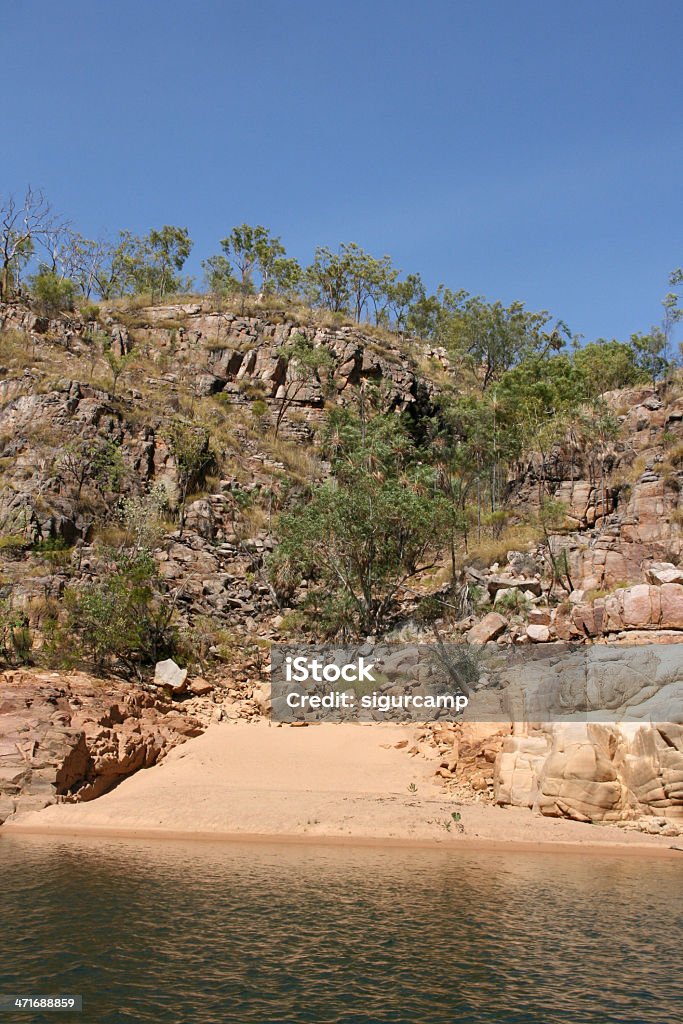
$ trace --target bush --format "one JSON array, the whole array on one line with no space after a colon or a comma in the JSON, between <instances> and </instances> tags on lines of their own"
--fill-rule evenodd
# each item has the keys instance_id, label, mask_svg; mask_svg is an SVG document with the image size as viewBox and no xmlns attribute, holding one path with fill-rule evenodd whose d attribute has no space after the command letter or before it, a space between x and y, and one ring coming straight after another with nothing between
<instances>
[{"instance_id":1,"label":"bush","mask_svg":"<svg viewBox=\"0 0 683 1024\"><path fill-rule=\"evenodd\" d=\"M140 668L172 655L177 643L177 634L172 622L174 609L171 601L156 589L157 580L156 563L146 551L129 554L118 552L100 579L84 586L70 588L65 595L66 619L53 633L52 648L57 660L86 658L100 670L113 660L119 662L129 672L140 675Z\"/></svg>"},{"instance_id":2,"label":"bush","mask_svg":"<svg viewBox=\"0 0 683 1024\"><path fill-rule=\"evenodd\" d=\"M24 613L12 607L11 599L5 599L0 602L0 659L7 664L13 665L26 664L30 659L32 647L32 636L28 625L28 621Z\"/></svg>"},{"instance_id":3,"label":"bush","mask_svg":"<svg viewBox=\"0 0 683 1024\"><path fill-rule=\"evenodd\" d=\"M86 303L80 306L80 314L85 323L95 323L99 321L100 313L100 308L98 305L90 303Z\"/></svg>"},{"instance_id":4,"label":"bush","mask_svg":"<svg viewBox=\"0 0 683 1024\"><path fill-rule=\"evenodd\" d=\"M42 269L30 279L30 287L36 309L45 316L55 315L60 312L73 310L77 288L73 281L63 278L51 271Z\"/></svg>"}]
</instances>

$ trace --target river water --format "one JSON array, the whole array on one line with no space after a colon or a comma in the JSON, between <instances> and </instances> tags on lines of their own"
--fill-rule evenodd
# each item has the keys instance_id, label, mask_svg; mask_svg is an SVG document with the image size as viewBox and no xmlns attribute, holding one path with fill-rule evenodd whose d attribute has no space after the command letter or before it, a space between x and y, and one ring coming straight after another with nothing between
<instances>
[{"instance_id":1,"label":"river water","mask_svg":"<svg viewBox=\"0 0 683 1024\"><path fill-rule=\"evenodd\" d=\"M11 1021L152 1022L215 1024L377 1024L394 1021L415 1024L625 1024L672 1024L683 1019L683 861L562 854L499 853L117 840L78 840L0 837L0 994L83 995L83 1013L0 1013L0 1024Z\"/></svg>"}]
</instances>

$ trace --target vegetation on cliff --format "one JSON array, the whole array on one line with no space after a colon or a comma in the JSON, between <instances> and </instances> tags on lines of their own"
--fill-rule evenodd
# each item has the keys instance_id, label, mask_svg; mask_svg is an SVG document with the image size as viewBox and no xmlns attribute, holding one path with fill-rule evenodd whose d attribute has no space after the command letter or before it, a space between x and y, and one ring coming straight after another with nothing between
<instances>
[{"instance_id":1,"label":"vegetation on cliff","mask_svg":"<svg viewBox=\"0 0 683 1024\"><path fill-rule=\"evenodd\" d=\"M663 322L645 335L581 343L562 322L517 302L506 305L442 287L429 296L419 275L401 276L387 255L376 259L354 244L319 249L304 269L263 226L238 225L220 243L221 252L204 260L208 294L180 295L192 286L182 275L192 244L186 229L166 226L141 238L123 231L115 241L87 240L53 215L42 195L29 191L22 201L6 200L0 210L0 362L0 553L3 560L0 653L5 662L80 663L141 673L159 657L176 652L207 669L247 650L257 662L265 641L279 635L364 635L381 633L408 620L461 619L486 605L481 586L463 576L463 566L493 564L511 550L534 548L545 580L543 601L558 606L575 590L577 530L605 539L642 475L616 391L654 386L655 401L676 400L679 385L671 341L680 315L676 290L665 297ZM671 490L678 481L680 441L675 418L658 441ZM532 600L521 591L501 598L496 607L520 616ZM577 488L586 484L590 514L575 507Z\"/></svg>"}]
</instances>

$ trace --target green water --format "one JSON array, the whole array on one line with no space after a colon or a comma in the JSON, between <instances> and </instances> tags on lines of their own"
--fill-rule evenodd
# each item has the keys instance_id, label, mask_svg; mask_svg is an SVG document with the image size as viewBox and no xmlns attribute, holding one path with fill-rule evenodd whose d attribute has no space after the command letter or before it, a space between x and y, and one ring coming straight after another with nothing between
<instances>
[{"instance_id":1,"label":"green water","mask_svg":"<svg viewBox=\"0 0 683 1024\"><path fill-rule=\"evenodd\" d=\"M0 1014L3 1021L182 1022L253 1024L377 1024L381 1022L535 1024L648 1024L672 1024L683 1019L681 946L683 861L574 856L295 846L0 838L0 993L82 994L84 1013Z\"/></svg>"}]
</instances>

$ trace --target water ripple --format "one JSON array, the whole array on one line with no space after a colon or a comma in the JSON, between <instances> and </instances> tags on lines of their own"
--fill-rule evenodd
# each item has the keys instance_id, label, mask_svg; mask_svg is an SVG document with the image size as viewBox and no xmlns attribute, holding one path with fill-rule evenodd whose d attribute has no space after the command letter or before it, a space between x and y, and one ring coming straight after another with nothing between
<instances>
[{"instance_id":1,"label":"water ripple","mask_svg":"<svg viewBox=\"0 0 683 1024\"><path fill-rule=\"evenodd\" d=\"M83 994L85 1013L55 1018L101 1024L188 1024L486 1024L674 1024L683 1002L679 952L683 919L681 867L677 862L567 856L201 844L45 840L29 837L0 839L0 993ZM55 1021L54 1015L3 1014L4 1021Z\"/></svg>"}]
</instances>

